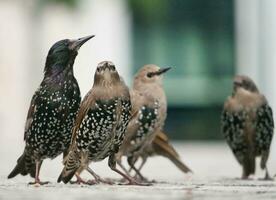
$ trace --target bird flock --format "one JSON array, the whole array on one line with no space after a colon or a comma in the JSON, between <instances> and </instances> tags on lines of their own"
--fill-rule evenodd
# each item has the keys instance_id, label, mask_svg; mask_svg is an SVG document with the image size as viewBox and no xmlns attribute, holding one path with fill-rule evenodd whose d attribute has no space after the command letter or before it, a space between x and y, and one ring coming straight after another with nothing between
<instances>
[{"instance_id":1,"label":"bird flock","mask_svg":"<svg viewBox=\"0 0 276 200\"><path fill-rule=\"evenodd\" d=\"M141 170L149 157L159 155L166 157L174 163L184 174L193 171L181 161L180 157L172 145L163 129L166 118L167 108L166 96L162 86L162 77L171 67L161 68L152 64L145 65L138 71L133 80L133 87L129 89L111 61L103 61L98 64L94 76L94 84L82 101L78 84L73 72L73 66L80 47L95 35L74 39L67 39L56 42L50 49L47 56L44 71L44 77L39 87L33 95L27 115L24 133L25 148L16 165L7 178L12 178L20 174L24 176L29 175L34 178L34 182L29 183L37 186L49 183L40 180L39 175L43 160L47 158L53 159L63 153L63 168L56 182L93 185L101 183L108 184L114 184L118 182L122 184L147 186L153 183L141 174ZM221 120L221 130L234 155L242 168L242 179L246 179L255 172L255 158L261 156L261 168L266 170L265 179L271 179L266 166L268 158L274 128L272 111L266 99L260 92L252 80L246 76L235 76L233 83L233 91L224 104ZM123 179L115 181L101 177L90 167L90 163L101 161L108 157L108 165L111 170L121 175ZM93 179L85 181L81 176L82 171L86 171L92 175ZM123 156L127 158L128 167L122 163ZM142 162L139 167L135 163L141 158Z\"/></svg>"}]
</instances>

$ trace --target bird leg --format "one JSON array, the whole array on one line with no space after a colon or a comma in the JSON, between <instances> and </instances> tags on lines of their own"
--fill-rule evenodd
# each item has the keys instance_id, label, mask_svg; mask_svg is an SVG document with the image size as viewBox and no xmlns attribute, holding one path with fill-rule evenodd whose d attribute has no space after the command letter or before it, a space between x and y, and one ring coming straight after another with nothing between
<instances>
[{"instance_id":1,"label":"bird leg","mask_svg":"<svg viewBox=\"0 0 276 200\"><path fill-rule=\"evenodd\" d=\"M36 162L36 166L35 181L33 182L28 183L31 185L44 185L50 183L48 182L41 182L39 176L40 170L42 163L42 161L34 161Z\"/></svg>"},{"instance_id":2,"label":"bird leg","mask_svg":"<svg viewBox=\"0 0 276 200\"><path fill-rule=\"evenodd\" d=\"M137 170L137 168L136 168L134 164L132 165L134 166L130 167L134 169L136 173L134 177L136 178L139 177L142 181L147 182L149 182L147 178L146 178L141 174L141 170L146 162L147 158L142 158L142 162Z\"/></svg>"},{"instance_id":3,"label":"bird leg","mask_svg":"<svg viewBox=\"0 0 276 200\"><path fill-rule=\"evenodd\" d=\"M138 169L140 172L146 162L147 160L147 158L142 158L142 162L139 167Z\"/></svg>"},{"instance_id":4,"label":"bird leg","mask_svg":"<svg viewBox=\"0 0 276 200\"><path fill-rule=\"evenodd\" d=\"M90 180L86 182L87 184L92 185L96 184L103 183L111 185L115 183L114 182L107 180L102 179L101 177L94 172L91 168L87 167L87 171L96 179L94 180Z\"/></svg>"},{"instance_id":5,"label":"bird leg","mask_svg":"<svg viewBox=\"0 0 276 200\"><path fill-rule=\"evenodd\" d=\"M269 174L266 164L269 156L269 151L263 151L262 153L261 164L261 168L264 169L265 169L265 177L261 180L273 180L273 179Z\"/></svg>"},{"instance_id":6,"label":"bird leg","mask_svg":"<svg viewBox=\"0 0 276 200\"><path fill-rule=\"evenodd\" d=\"M132 157L132 161L134 165L137 162L138 158L136 157L135 159ZM130 173L134 169L130 166L130 168L129 168L128 172ZM129 162L129 161L128 161ZM129 163L128 164L129 164Z\"/></svg>"},{"instance_id":7,"label":"bird leg","mask_svg":"<svg viewBox=\"0 0 276 200\"><path fill-rule=\"evenodd\" d=\"M129 172L121 162L122 161L117 161L117 163L125 173L129 176L130 176L130 173Z\"/></svg>"},{"instance_id":8,"label":"bird leg","mask_svg":"<svg viewBox=\"0 0 276 200\"><path fill-rule=\"evenodd\" d=\"M244 180L249 180L249 175L246 174L244 170L243 171L241 179Z\"/></svg>"},{"instance_id":9,"label":"bird leg","mask_svg":"<svg viewBox=\"0 0 276 200\"><path fill-rule=\"evenodd\" d=\"M75 173L76 179L78 180L74 181L70 181L71 184L88 184L87 181L83 180L78 173Z\"/></svg>"},{"instance_id":10,"label":"bird leg","mask_svg":"<svg viewBox=\"0 0 276 200\"><path fill-rule=\"evenodd\" d=\"M262 179L261 180L269 181L274 179L269 175L269 173L267 167L265 167L265 177Z\"/></svg>"},{"instance_id":11,"label":"bird leg","mask_svg":"<svg viewBox=\"0 0 276 200\"><path fill-rule=\"evenodd\" d=\"M131 170L132 168L135 172L136 173L134 177L137 177L138 176L140 180L147 182L148 181L140 172L135 166L133 162L133 157L128 157L127 161L128 159L128 162L129 166L130 164Z\"/></svg>"},{"instance_id":12,"label":"bird leg","mask_svg":"<svg viewBox=\"0 0 276 200\"><path fill-rule=\"evenodd\" d=\"M137 181L131 177L126 174L125 174L116 168L116 161L114 155L111 155L109 158L108 163L109 167L114 171L121 175L124 179L128 180L127 186L128 185L135 185L144 186L148 186L151 184L144 184Z\"/></svg>"}]
</instances>

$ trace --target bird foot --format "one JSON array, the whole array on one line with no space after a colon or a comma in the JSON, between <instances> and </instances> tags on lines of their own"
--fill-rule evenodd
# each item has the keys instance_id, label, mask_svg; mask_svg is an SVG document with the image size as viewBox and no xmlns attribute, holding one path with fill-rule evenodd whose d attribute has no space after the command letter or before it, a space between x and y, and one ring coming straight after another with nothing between
<instances>
[{"instance_id":1,"label":"bird foot","mask_svg":"<svg viewBox=\"0 0 276 200\"><path fill-rule=\"evenodd\" d=\"M143 181L143 182L151 184L157 183L157 181L153 179L154 180L147 180Z\"/></svg>"},{"instance_id":2,"label":"bird foot","mask_svg":"<svg viewBox=\"0 0 276 200\"><path fill-rule=\"evenodd\" d=\"M251 177L246 177L242 176L243 177L239 178L236 179L248 181L253 180L255 179Z\"/></svg>"},{"instance_id":3,"label":"bird foot","mask_svg":"<svg viewBox=\"0 0 276 200\"><path fill-rule=\"evenodd\" d=\"M270 177L269 178L265 177L266 178L260 178L257 180L264 181L273 181L274 179Z\"/></svg>"},{"instance_id":4,"label":"bird foot","mask_svg":"<svg viewBox=\"0 0 276 200\"><path fill-rule=\"evenodd\" d=\"M83 184L87 184L87 181L81 180L77 180L75 181L70 181L70 184L79 184L77 185Z\"/></svg>"},{"instance_id":5,"label":"bird foot","mask_svg":"<svg viewBox=\"0 0 276 200\"><path fill-rule=\"evenodd\" d=\"M49 181L41 182L43 181L33 181L35 182L31 182L27 183L30 185L34 185L36 187L40 187L38 186L49 184Z\"/></svg>"},{"instance_id":6,"label":"bird foot","mask_svg":"<svg viewBox=\"0 0 276 200\"><path fill-rule=\"evenodd\" d=\"M120 182L122 183L119 183L119 185L130 185L145 186L150 186L153 184L149 182L141 182L134 180L136 179L130 179L132 180L125 180L129 182L124 183Z\"/></svg>"},{"instance_id":7,"label":"bird foot","mask_svg":"<svg viewBox=\"0 0 276 200\"><path fill-rule=\"evenodd\" d=\"M273 178L268 175L267 174L264 178L260 178L257 180L266 181L273 181L275 179Z\"/></svg>"},{"instance_id":8,"label":"bird foot","mask_svg":"<svg viewBox=\"0 0 276 200\"><path fill-rule=\"evenodd\" d=\"M114 183L108 180L100 179L94 179L92 180L88 180L86 181L82 180L70 181L71 184L77 184L81 185L79 184L88 185L96 185L102 183L111 185L114 184Z\"/></svg>"},{"instance_id":9,"label":"bird foot","mask_svg":"<svg viewBox=\"0 0 276 200\"><path fill-rule=\"evenodd\" d=\"M157 181L155 180L150 180L144 177L145 176L139 177L140 176L136 176L133 178L137 181L144 183L151 183L149 184L157 183Z\"/></svg>"},{"instance_id":10,"label":"bird foot","mask_svg":"<svg viewBox=\"0 0 276 200\"><path fill-rule=\"evenodd\" d=\"M79 175L76 175L76 181L70 181L70 184L79 184L77 185L83 184L87 185L88 184L87 181L83 180Z\"/></svg>"},{"instance_id":11,"label":"bird foot","mask_svg":"<svg viewBox=\"0 0 276 200\"><path fill-rule=\"evenodd\" d=\"M95 180L91 180L93 184L93 181L96 182L94 184L97 184L102 183L110 185L114 185L114 181L107 179L103 179L99 177L100 178L95 179Z\"/></svg>"}]
</instances>

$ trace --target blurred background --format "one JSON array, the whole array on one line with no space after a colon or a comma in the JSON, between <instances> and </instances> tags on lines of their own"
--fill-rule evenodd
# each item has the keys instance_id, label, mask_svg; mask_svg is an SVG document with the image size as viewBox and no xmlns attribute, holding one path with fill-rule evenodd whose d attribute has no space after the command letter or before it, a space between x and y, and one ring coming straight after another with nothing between
<instances>
[{"instance_id":1,"label":"blurred background","mask_svg":"<svg viewBox=\"0 0 276 200\"><path fill-rule=\"evenodd\" d=\"M0 89L1 93L0 104L0 144L3 149L15 145L23 149L23 132L26 115L32 95L42 79L45 60L48 50L54 42L66 38L76 38L92 34L97 36L82 47L76 60L74 69L83 97L92 86L94 70L99 62L103 60L112 60L130 87L132 83L132 77L139 68L145 64L153 63L161 66L171 66L172 70L167 73L164 78L164 85L168 100L168 116L165 129L171 139L176 140L219 140L223 138L220 132L220 115L224 99L231 94L232 84L232 79L235 74L243 74L251 76L268 99L272 106L276 111L276 81L274 77L276 73L276 42L274 38L276 34L276 14L274 10L276 1L270 0L139 0L0 0Z\"/></svg>"}]
</instances>

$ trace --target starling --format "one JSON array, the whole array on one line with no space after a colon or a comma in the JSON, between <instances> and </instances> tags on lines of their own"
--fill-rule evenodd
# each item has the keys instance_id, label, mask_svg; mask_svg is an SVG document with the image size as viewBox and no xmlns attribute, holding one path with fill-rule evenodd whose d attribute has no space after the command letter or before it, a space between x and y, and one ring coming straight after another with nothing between
<instances>
[{"instance_id":1,"label":"starling","mask_svg":"<svg viewBox=\"0 0 276 200\"><path fill-rule=\"evenodd\" d=\"M173 162L181 171L185 173L192 172L189 168L189 167L184 164L181 160L179 155L174 148L170 143L169 139L165 133L159 130L155 137L153 141L150 145L146 146L140 156L142 158L142 162L138 169L138 170L141 174L141 170L144 165L149 157L156 156L162 156L167 158ZM136 176L138 175L137 173Z\"/></svg>"},{"instance_id":2,"label":"starling","mask_svg":"<svg viewBox=\"0 0 276 200\"><path fill-rule=\"evenodd\" d=\"M127 128L126 133L125 139L121 148L119 152L116 156L117 162L125 172L127 171L121 162L121 156L127 156L128 162L131 168L133 168L140 177L145 180L139 171L135 168L134 164L138 158L142 155L145 149L150 146L155 137L157 133L163 129L164 122L166 118L167 112L167 105L166 96L164 90L162 86L162 74L168 71L171 68L160 68L155 65L144 65L135 76L132 90L131 91L132 113L132 117Z\"/></svg>"},{"instance_id":3,"label":"starling","mask_svg":"<svg viewBox=\"0 0 276 200\"><path fill-rule=\"evenodd\" d=\"M12 178L19 174L24 175L30 174L30 176L35 178L34 184L44 184L47 182L40 182L39 175L40 168L44 159L49 158L53 159L62 153L66 153L66 151L69 147L71 139L71 132L80 103L81 99L79 87L77 81L74 76L73 69L73 65L79 49L83 44L94 36L89 36L73 40L66 39L56 42L50 49L48 53L44 70L44 77L39 87L33 96L30 105L25 126L24 138L26 145L23 153L17 161L17 164L13 170L9 175L8 178Z\"/></svg>"},{"instance_id":4,"label":"starling","mask_svg":"<svg viewBox=\"0 0 276 200\"><path fill-rule=\"evenodd\" d=\"M116 167L115 155L118 151L123 141L126 128L129 122L130 116L131 106L129 90L116 70L114 64L108 61L104 61L99 64L95 73L93 86L82 102L76 119L76 123L74 128L70 150L68 155L64 161L64 168L57 181L67 183L75 174L79 179L79 175L83 170L87 170L95 179L95 183L103 182L106 183L106 181L102 179L88 166L90 162L97 162L109 157L108 164L111 169L126 178L132 184L136 184L135 180L121 172Z\"/></svg>"},{"instance_id":5,"label":"starling","mask_svg":"<svg viewBox=\"0 0 276 200\"><path fill-rule=\"evenodd\" d=\"M266 164L269 156L270 146L273 134L274 126L272 110L264 96L259 91L256 85L249 77L243 76L235 76L233 83L233 90L232 95L225 101L222 116L221 126L223 134L234 155L239 163L243 167L242 179L247 179L250 175L255 173L255 158L259 156L261 157L261 161L260 165L261 169L265 169L266 171L265 179L270 179Z\"/></svg>"}]
</instances>

